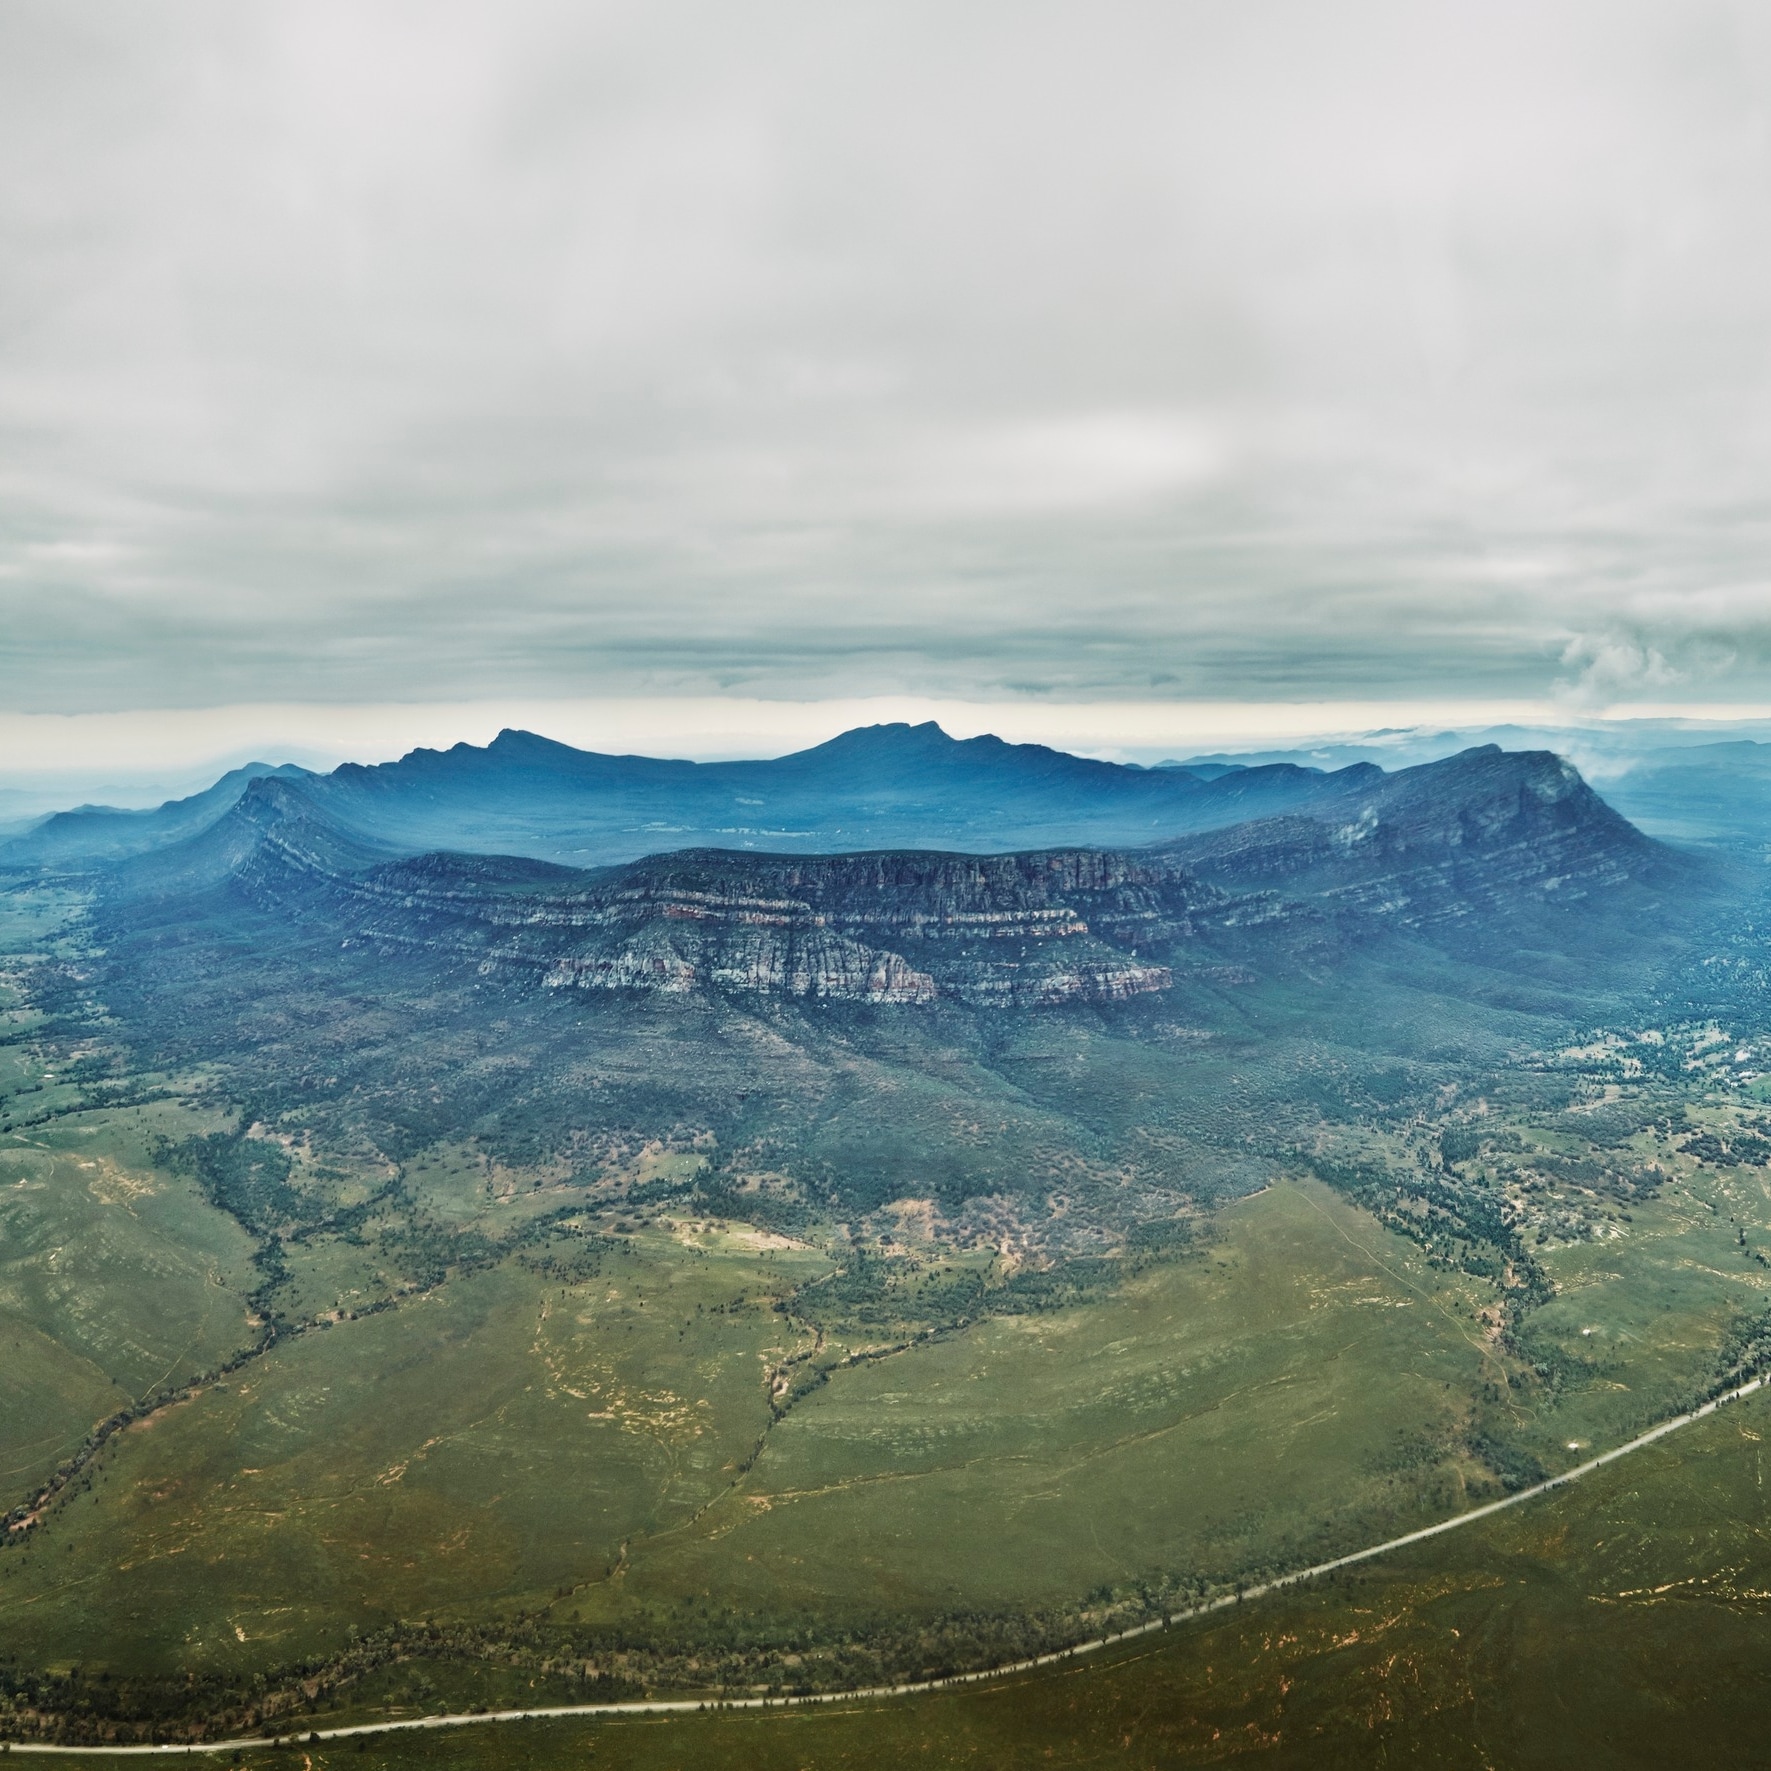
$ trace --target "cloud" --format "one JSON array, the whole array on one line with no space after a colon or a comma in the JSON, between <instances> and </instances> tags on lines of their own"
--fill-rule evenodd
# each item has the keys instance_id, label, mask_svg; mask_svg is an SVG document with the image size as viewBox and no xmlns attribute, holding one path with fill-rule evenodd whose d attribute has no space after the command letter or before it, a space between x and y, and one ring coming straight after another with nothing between
<instances>
[{"instance_id":1,"label":"cloud","mask_svg":"<svg viewBox=\"0 0 1771 1771\"><path fill-rule=\"evenodd\" d=\"M1759 220L1771 205L1771 21L1750 7L1620 0L1442 9L1387 0L975 5L398 4L68 6L22 0L0 13L0 623L6 706L39 711L283 701L899 693L985 699L1035 681L1060 698L1359 698L1771 692L1764 570L1771 459L1771 247Z\"/></svg>"},{"instance_id":2,"label":"cloud","mask_svg":"<svg viewBox=\"0 0 1771 1771\"><path fill-rule=\"evenodd\" d=\"M1560 686L1568 699L1578 704L1601 707L1650 696L1655 691L1670 690L1687 681L1686 673L1672 666L1657 648L1618 637L1580 638L1570 642L1561 659L1564 668L1575 673Z\"/></svg>"}]
</instances>

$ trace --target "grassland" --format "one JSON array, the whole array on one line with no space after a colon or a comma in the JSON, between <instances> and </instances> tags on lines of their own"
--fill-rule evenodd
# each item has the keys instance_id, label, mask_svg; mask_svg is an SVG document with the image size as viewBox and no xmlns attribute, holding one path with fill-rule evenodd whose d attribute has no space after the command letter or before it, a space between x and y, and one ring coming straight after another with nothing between
<instances>
[{"instance_id":1,"label":"grassland","mask_svg":"<svg viewBox=\"0 0 1771 1771\"><path fill-rule=\"evenodd\" d=\"M1494 1287L1442 1268L1318 1182L1280 1183L1223 1211L1204 1250L1145 1266L1086 1303L998 1314L933 1333L904 1322L823 1329L803 1314L837 1269L828 1251L733 1224L660 1218L584 1250L542 1243L359 1315L335 1313L113 1438L91 1478L0 1564L0 1629L45 1667L137 1678L194 1669L237 1678L347 1654L353 1638L408 1622L524 1621L609 1660L610 1644L644 1643L653 1659L617 1662L636 1677L659 1676L659 1654L769 1649L778 1678L816 1676L823 1643L922 1626L899 1652L943 1662L959 1619L986 1653L1030 1616L1073 1628L1392 1534L1501 1491L1484 1445L1535 1445L1547 1467L1564 1466L1710 1368L1747 1279L1715 1264L1724 1249L1706 1202L1678 1190L1640 1219L1642 1235L1606 1245L1609 1268L1578 1270L1581 1325L1603 1324L1606 1353L1590 1380L1552 1392L1493 1332ZM495 1187L482 1212L539 1211L546 1188ZM467 1211L473 1174L444 1161L431 1174Z\"/></svg>"},{"instance_id":2,"label":"grassland","mask_svg":"<svg viewBox=\"0 0 1771 1771\"><path fill-rule=\"evenodd\" d=\"M1166 1634L1158 1643L988 1686L829 1710L498 1725L265 1749L234 1756L250 1763L300 1762L313 1771L400 1771L417 1764L457 1771L557 1771L590 1763L623 1771L717 1770L810 1771L891 1763L990 1769L1255 1764L1320 1767L1402 1764L1460 1768L1742 1766L1764 1763L1764 1712L1771 1687L1762 1647L1771 1599L1771 1512L1763 1469L1771 1408L1753 1399L1538 1502L1306 1591L1291 1592ZM95 1755L61 1762L91 1768L119 1763Z\"/></svg>"},{"instance_id":3,"label":"grassland","mask_svg":"<svg viewBox=\"0 0 1771 1771\"><path fill-rule=\"evenodd\" d=\"M1478 1472L1459 1449L1467 1396L1490 1355L1473 1326L1470 1297L1427 1272L1407 1244L1359 1223L1325 1188L1284 1187L1242 1205L1210 1256L1156 1266L1092 1306L982 1320L965 1332L918 1338L888 1357L854 1359L879 1337L821 1338L774 1304L832 1268L826 1255L729 1225L697 1231L654 1225L600 1256L596 1273L572 1282L507 1261L386 1310L293 1337L247 1369L127 1431L108 1454L90 1496L55 1513L9 1561L0 1590L0 1627L28 1629L48 1663L102 1663L123 1674L215 1663L261 1668L339 1646L348 1631L409 1618L518 1610L688 1645L742 1623L764 1635L966 1610L1055 1606L1095 1588L1171 1583L1176 1569L1214 1578L1455 1506ZM825 1377L784 1412L770 1406L797 1355L821 1358ZM1254 1460L1265 1470L1258 1498L1247 1487Z\"/></svg>"},{"instance_id":4,"label":"grassland","mask_svg":"<svg viewBox=\"0 0 1771 1771\"><path fill-rule=\"evenodd\" d=\"M244 1293L251 1283L253 1242L237 1221L156 1168L155 1138L207 1122L165 1101L123 1110L81 1112L80 1048L59 1048L35 1038L44 1017L26 998L20 975L31 964L68 947L59 931L71 906L62 894L0 898L0 1124L0 1292L0 1479L9 1495L27 1494L82 1445L94 1424L223 1361L252 1339Z\"/></svg>"},{"instance_id":5,"label":"grassland","mask_svg":"<svg viewBox=\"0 0 1771 1771\"><path fill-rule=\"evenodd\" d=\"M1375 1230L1322 1188L1284 1184L1225 1211L1209 1254L1145 1271L1097 1303L1065 1310L986 1318L968 1332L917 1342L896 1356L839 1369L775 1428L762 1458L691 1523L633 1545L619 1579L586 1590L583 1614L612 1622L640 1606L659 1632L688 1595L713 1594L749 1615L857 1626L895 1616L1051 1607L1088 1591L1165 1591L1179 1578L1220 1581L1393 1520L1410 1520L1458 1506L1474 1471L1460 1451L1467 1401L1491 1355L1473 1326L1470 1293L1428 1272L1408 1244ZM1260 1464L1259 1500L1250 1495L1249 1470Z\"/></svg>"},{"instance_id":6,"label":"grassland","mask_svg":"<svg viewBox=\"0 0 1771 1771\"><path fill-rule=\"evenodd\" d=\"M0 1142L0 1342L8 1349L0 1380L0 1468L14 1493L42 1480L81 1443L94 1422L211 1368L252 1340L244 1294L250 1285L252 1244L237 1222L154 1170L144 1151L141 1129L166 1116L142 1112L119 1124L115 1116L85 1115Z\"/></svg>"}]
</instances>

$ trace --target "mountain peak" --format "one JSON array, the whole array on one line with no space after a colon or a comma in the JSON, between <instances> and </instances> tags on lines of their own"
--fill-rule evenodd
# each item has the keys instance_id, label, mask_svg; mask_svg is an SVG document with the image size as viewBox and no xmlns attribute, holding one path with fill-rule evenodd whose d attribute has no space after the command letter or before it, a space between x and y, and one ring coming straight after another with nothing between
<instances>
[{"instance_id":1,"label":"mountain peak","mask_svg":"<svg viewBox=\"0 0 1771 1771\"><path fill-rule=\"evenodd\" d=\"M953 738L934 719L913 724L905 721L884 722L847 729L822 743L793 754L801 757L824 756L858 753L884 755L943 752L958 748L962 741Z\"/></svg>"},{"instance_id":2,"label":"mountain peak","mask_svg":"<svg viewBox=\"0 0 1771 1771\"><path fill-rule=\"evenodd\" d=\"M1553 899L1565 903L1627 885L1657 889L1682 873L1681 858L1644 835L1593 792L1574 765L1548 751L1508 751L1485 745L1389 775L1350 779L1339 793L1298 810L1175 842L1167 848L1219 883L1324 893L1342 907L1381 903L1408 921L1429 921L1440 915L1463 915L1474 902L1515 909Z\"/></svg>"}]
</instances>

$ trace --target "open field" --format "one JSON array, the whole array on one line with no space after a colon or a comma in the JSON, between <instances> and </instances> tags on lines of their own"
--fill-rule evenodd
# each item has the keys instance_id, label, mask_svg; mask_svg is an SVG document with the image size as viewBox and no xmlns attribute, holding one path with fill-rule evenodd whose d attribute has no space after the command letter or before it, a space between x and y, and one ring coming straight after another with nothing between
<instances>
[{"instance_id":1,"label":"open field","mask_svg":"<svg viewBox=\"0 0 1771 1771\"><path fill-rule=\"evenodd\" d=\"M769 1277L751 1257L663 1260L642 1250L613 1254L596 1278L565 1287L514 1264L462 1278L393 1309L296 1336L240 1372L127 1431L106 1454L91 1495L62 1508L8 1562L0 1589L0 1630L28 1634L40 1654L130 1672L223 1663L262 1666L341 1647L350 1632L402 1617L491 1612L564 1582L602 1576L628 1537L679 1519L714 1495L769 1421L765 1370L784 1352L782 1319L752 1296ZM683 1324L702 1321L691 1343Z\"/></svg>"},{"instance_id":2,"label":"open field","mask_svg":"<svg viewBox=\"0 0 1771 1771\"><path fill-rule=\"evenodd\" d=\"M783 1415L770 1412L771 1374L816 1340L773 1302L831 1265L813 1249L763 1247L737 1230L681 1237L652 1230L602 1255L595 1275L566 1283L510 1262L377 1313L296 1337L221 1384L120 1436L88 1499L63 1507L7 1562L0 1627L28 1628L40 1655L131 1672L213 1662L263 1666L339 1646L348 1627L520 1607L689 1644L739 1628L767 1637L809 1626L812 1611L839 1625L965 1609L1056 1605L1097 1587L1171 1583L1180 1570L1213 1579L1455 1506L1477 1471L1460 1447L1468 1395L1488 1359L1466 1293L1426 1273L1407 1244L1359 1223L1326 1189L1286 1187L1243 1203L1208 1256L1152 1268L1097 1305L985 1320L888 1357L841 1364L851 1348L825 1337L828 1375Z\"/></svg>"},{"instance_id":3,"label":"open field","mask_svg":"<svg viewBox=\"0 0 1771 1771\"><path fill-rule=\"evenodd\" d=\"M238 1222L156 1163L155 1140L211 1124L168 1103L83 1113L80 1057L34 1038L43 1019L23 991L23 969L49 953L74 951L62 931L73 904L64 893L0 894L0 1127L0 1256L0 1490L9 1508L80 1447L95 1422L218 1364L252 1340L244 1294L252 1285L254 1242Z\"/></svg>"},{"instance_id":4,"label":"open field","mask_svg":"<svg viewBox=\"0 0 1771 1771\"><path fill-rule=\"evenodd\" d=\"M1217 1222L1222 1239L1201 1257L1144 1271L1097 1304L1000 1318L834 1374L776 1428L759 1462L691 1524L633 1545L619 1582L596 1583L581 1598L584 1615L614 1622L643 1607L655 1632L697 1594L750 1616L851 1625L947 1611L1044 1607L1099 1588L1164 1590L1178 1577L1222 1581L1247 1569L1295 1560L1384 1522L1416 1520L1458 1505L1474 1472L1460 1446L1470 1396L1491 1357L1475 1325L1471 1292L1428 1272L1408 1245L1352 1214L1325 1189L1286 1184L1228 1209Z\"/></svg>"},{"instance_id":5,"label":"open field","mask_svg":"<svg viewBox=\"0 0 1771 1771\"><path fill-rule=\"evenodd\" d=\"M1170 1000L998 1019L618 1001L605 1009L496 993L396 951L296 954L288 980L184 954L220 1040L145 1069L86 995L78 940L35 971L21 946L59 941L48 915L20 935L0 1133L0 1322L15 1352L0 1381L19 1530L0 1556L0 1666L15 1704L75 1714L313 1724L674 1688L708 1692L867 1684L1014 1659L1409 1530L1576 1464L1674 1411L1771 1345L1771 1137L1729 1038L1702 1021L1574 1037L1516 980L1501 1004L1454 1005L1353 958L1359 991L1279 969L1252 985L1214 961ZM120 1413L125 1419L70 1476L64 1459ZM153 1011L175 1029L195 996L168 988Z\"/></svg>"},{"instance_id":6,"label":"open field","mask_svg":"<svg viewBox=\"0 0 1771 1771\"><path fill-rule=\"evenodd\" d=\"M34 1135L0 1138L0 1342L8 1351L0 1376L0 1465L9 1493L23 1493L78 1447L95 1421L217 1365L253 1340L244 1293L250 1286L252 1244L239 1225L175 1179L153 1170L133 1115L125 1125L103 1115L60 1121Z\"/></svg>"},{"instance_id":7,"label":"open field","mask_svg":"<svg viewBox=\"0 0 1771 1771\"><path fill-rule=\"evenodd\" d=\"M1761 1393L1566 1490L1303 1591L1285 1593L1100 1658L982 1687L826 1710L496 1725L295 1746L311 1770L401 1771L404 1766L541 1771L593 1763L633 1771L736 1767L806 1771L887 1763L990 1768L1258 1764L1278 1766L1623 1767L1700 1763L1729 1767L1763 1763L1764 1710L1771 1686L1762 1648L1771 1596L1771 1512L1763 1470L1771 1410ZM242 1754L247 1764L292 1761L289 1749ZM128 1762L83 1754L55 1762L93 1768Z\"/></svg>"},{"instance_id":8,"label":"open field","mask_svg":"<svg viewBox=\"0 0 1771 1771\"><path fill-rule=\"evenodd\" d=\"M1552 1391L1492 1333L1493 1286L1443 1269L1320 1183L1287 1181L1224 1209L1199 1250L1126 1273L1098 1297L1057 1308L984 1314L960 1327L813 1319L836 1266L826 1251L739 1225L657 1218L626 1235L539 1243L363 1314L337 1313L111 1440L87 1481L0 1563L0 1628L41 1666L164 1676L183 1666L236 1675L344 1652L353 1634L409 1622L526 1619L588 1643L634 1639L661 1651L806 1650L853 1633L970 1618L989 1641L1015 1616L1085 1617L1254 1577L1405 1530L1497 1493L1495 1446L1566 1468L1712 1369L1726 1328L1763 1269L1732 1270L1706 1201L1677 1182L1593 1265L1578 1248L1576 1343L1603 1342L1591 1376ZM421 1197L478 1217L541 1213L548 1188L516 1186L439 1157Z\"/></svg>"}]
</instances>

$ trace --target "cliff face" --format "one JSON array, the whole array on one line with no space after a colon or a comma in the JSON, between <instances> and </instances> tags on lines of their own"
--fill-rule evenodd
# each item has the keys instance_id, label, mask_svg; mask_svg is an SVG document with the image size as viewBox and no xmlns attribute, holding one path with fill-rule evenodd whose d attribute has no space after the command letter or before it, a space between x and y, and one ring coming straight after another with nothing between
<instances>
[{"instance_id":1,"label":"cliff face","mask_svg":"<svg viewBox=\"0 0 1771 1771\"><path fill-rule=\"evenodd\" d=\"M945 996L981 1005L1119 999L1168 987L1168 968L1139 958L1135 948L1188 933L1192 910L1219 895L1196 887L1181 869L1094 850L993 857L899 854L793 859L702 853L670 857L551 887L492 878L486 865L441 856L384 867L334 885L369 939L413 940L474 954L487 969L531 969L552 989L636 989L676 995L700 989L858 1002L924 1004Z\"/></svg>"}]
</instances>

